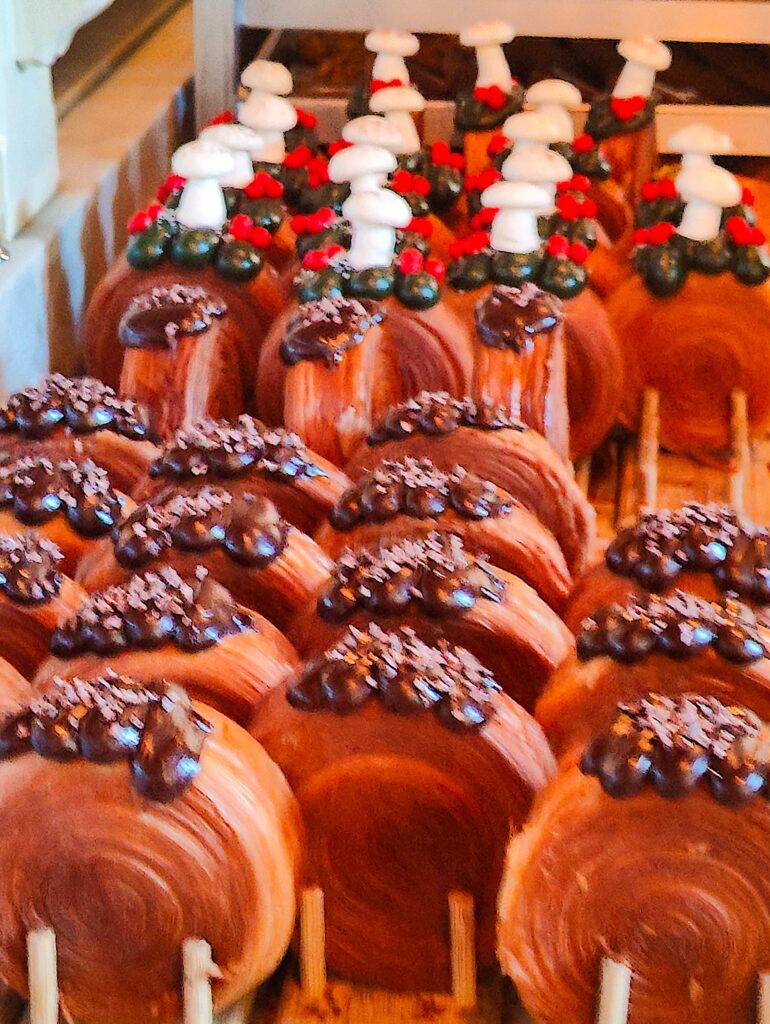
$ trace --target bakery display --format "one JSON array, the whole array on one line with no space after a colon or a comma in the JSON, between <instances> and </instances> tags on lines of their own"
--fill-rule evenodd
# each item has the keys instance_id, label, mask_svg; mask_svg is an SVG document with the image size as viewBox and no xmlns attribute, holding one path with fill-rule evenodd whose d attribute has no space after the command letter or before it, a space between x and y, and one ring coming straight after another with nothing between
<instances>
[{"instance_id":1,"label":"bakery display","mask_svg":"<svg viewBox=\"0 0 770 1024\"><path fill-rule=\"evenodd\" d=\"M294 923L295 883L300 855L300 827L297 805L280 771L254 739L211 707L192 703L181 688L157 675L144 681L113 675L89 680L55 680L19 712L3 718L0 728L0 805L8 833L0 857L0 973L15 990L27 996L26 932L46 926L55 932L59 991L63 1016L88 1024L97 1024L107 1016L116 1024L131 1024L144 1019L173 1024L181 1018L180 967L184 940L205 937L215 951L219 972L212 984L215 1008L228 1006L273 972L288 945Z\"/></svg>"},{"instance_id":2,"label":"bakery display","mask_svg":"<svg viewBox=\"0 0 770 1024\"><path fill-rule=\"evenodd\" d=\"M768 771L768 726L740 703L726 704L695 691L673 698L653 692L616 707L607 726L597 723L578 765L565 766L539 798L530 821L509 846L500 903L499 956L503 969L513 980L525 1006L539 1024L593 1024L601 961L606 956L628 967L632 975L628 1021L660 1022L686 1019L696 1024L733 1024L756 1021L757 977L766 967L765 948L770 932L770 902L765 870L769 815L764 793Z\"/></svg>"},{"instance_id":3,"label":"bakery display","mask_svg":"<svg viewBox=\"0 0 770 1024\"><path fill-rule=\"evenodd\" d=\"M370 53L374 54L369 77L357 82L349 97L347 107L347 117L352 119L365 115L371 111L370 104L371 97L383 88L391 86L396 87L413 85L405 58L414 56L420 48L420 40L413 33L377 28L367 34L364 39L364 47Z\"/></svg>"},{"instance_id":4,"label":"bakery display","mask_svg":"<svg viewBox=\"0 0 770 1024\"><path fill-rule=\"evenodd\" d=\"M490 673L469 653L439 638L436 648L425 645L410 629L387 632L373 624L366 630L349 629L337 644L309 663L299 677L273 693L257 712L252 732L281 768L298 799L306 831L303 881L324 890L327 961L343 979L422 993L449 988L450 970L446 920L449 892L460 889L473 895L477 931L476 958L482 971L494 963L496 897L507 836L521 827L533 798L553 773L552 755L536 723L501 690Z\"/></svg>"}]
</instances>

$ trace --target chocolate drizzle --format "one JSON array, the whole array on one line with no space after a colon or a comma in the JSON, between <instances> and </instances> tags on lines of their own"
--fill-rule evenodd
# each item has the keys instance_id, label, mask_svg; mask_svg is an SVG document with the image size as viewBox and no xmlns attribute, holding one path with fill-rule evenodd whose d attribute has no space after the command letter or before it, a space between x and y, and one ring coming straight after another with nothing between
<instances>
[{"instance_id":1,"label":"chocolate drizzle","mask_svg":"<svg viewBox=\"0 0 770 1024\"><path fill-rule=\"evenodd\" d=\"M57 570L57 563L63 559L63 555L55 544L32 533L24 533L13 536L0 536L0 589L9 599L22 604L39 604L47 602L59 592L62 578Z\"/></svg>"},{"instance_id":2,"label":"chocolate drizzle","mask_svg":"<svg viewBox=\"0 0 770 1024\"><path fill-rule=\"evenodd\" d=\"M737 663L749 663L768 656L768 652L758 631L756 621L750 608L730 598L723 604L711 603L681 591L667 597L650 596L637 602L632 599L626 606L615 604L601 608L583 622L577 641L577 653L582 661L604 655L625 663L638 662L651 653L664 654L673 659L688 658L712 648L726 660Z\"/></svg>"},{"instance_id":3,"label":"chocolate drizzle","mask_svg":"<svg viewBox=\"0 0 770 1024\"><path fill-rule=\"evenodd\" d=\"M494 406L486 401L477 401L469 397L458 399L445 392L423 392L401 404L390 408L381 422L372 432L367 439L369 445L374 446L393 440L400 440L418 433L430 436L439 436L451 433L463 426L486 430L513 429L522 432L528 429L523 423L510 417L502 406Z\"/></svg>"},{"instance_id":4,"label":"chocolate drizzle","mask_svg":"<svg viewBox=\"0 0 770 1024\"><path fill-rule=\"evenodd\" d=\"M605 556L608 567L617 574L630 577L647 590L662 591L672 586L683 571L710 573L719 588L762 604L770 603L770 541L767 531L753 529L741 523L733 509L713 504L688 503L678 510L646 513L634 525L620 531L608 548Z\"/></svg>"},{"instance_id":5,"label":"chocolate drizzle","mask_svg":"<svg viewBox=\"0 0 770 1024\"><path fill-rule=\"evenodd\" d=\"M456 465L451 472L440 471L428 458L418 459L407 457L398 461L383 461L375 470L365 473L355 485L344 493L330 514L330 523L338 531L349 531L360 523L375 523L384 522L401 514L422 519L439 517L449 509L466 519L479 520L504 516L512 510L512 501L491 482L485 482Z\"/></svg>"},{"instance_id":6,"label":"chocolate drizzle","mask_svg":"<svg viewBox=\"0 0 770 1024\"><path fill-rule=\"evenodd\" d=\"M264 568L280 556L287 542L288 528L271 501L262 495L254 494L233 495L225 489L206 487L194 495L168 493L140 506L115 529L114 551L117 561L125 567L137 569L159 557L169 548L201 552L220 547L233 561L250 568Z\"/></svg>"},{"instance_id":7,"label":"chocolate drizzle","mask_svg":"<svg viewBox=\"0 0 770 1024\"><path fill-rule=\"evenodd\" d=\"M121 344L127 348L140 348L173 347L179 337L195 336L206 332L211 326L215 318L222 318L228 310L223 300L208 294L203 288L174 284L169 287L157 287L133 299L120 322L118 333Z\"/></svg>"},{"instance_id":8,"label":"chocolate drizzle","mask_svg":"<svg viewBox=\"0 0 770 1024\"><path fill-rule=\"evenodd\" d=\"M364 302L339 296L327 297L302 304L289 324L280 349L281 358L286 365L293 366L302 361L323 361L329 369L341 363L347 351L361 344L370 327L382 321L385 316L384 311L370 302Z\"/></svg>"},{"instance_id":9,"label":"chocolate drizzle","mask_svg":"<svg viewBox=\"0 0 770 1024\"><path fill-rule=\"evenodd\" d=\"M365 632L352 627L340 642L306 667L299 682L287 692L288 701L299 710L312 711L327 709L338 714L352 713L375 696L389 712L404 714L434 710L444 725L460 729L479 729L490 719L495 710L495 698L501 689L490 672L470 653L440 638L436 647L427 646L409 627L388 633L372 622Z\"/></svg>"},{"instance_id":10,"label":"chocolate drizzle","mask_svg":"<svg viewBox=\"0 0 770 1024\"><path fill-rule=\"evenodd\" d=\"M205 419L178 431L164 448L161 456L151 465L150 474L153 478L196 479L206 476L217 479L231 479L252 470L288 482L296 479L327 476L325 472L313 462L313 457L299 436L278 428L268 428L252 417L243 414L235 423Z\"/></svg>"},{"instance_id":11,"label":"chocolate drizzle","mask_svg":"<svg viewBox=\"0 0 770 1024\"><path fill-rule=\"evenodd\" d=\"M338 560L332 572L332 582L317 604L318 616L329 622L343 622L358 610L387 615L400 613L412 602L417 603L425 614L436 617L467 613L481 599L500 602L505 591L505 582L491 570L483 557L476 558L465 551L459 537L433 531L424 538L412 541L407 540L373 551L345 552Z\"/></svg>"},{"instance_id":12,"label":"chocolate drizzle","mask_svg":"<svg viewBox=\"0 0 770 1024\"><path fill-rule=\"evenodd\" d=\"M581 768L584 773L598 778L606 793L619 798L635 795L647 784L653 786L660 795L669 798L682 798L701 784L719 802L732 806L744 805L766 791L770 762L770 730L758 717L744 707L727 706L714 698L691 694L673 698L650 693L645 699L619 706L617 716L607 731L594 739L582 757Z\"/></svg>"},{"instance_id":13,"label":"chocolate drizzle","mask_svg":"<svg viewBox=\"0 0 770 1024\"><path fill-rule=\"evenodd\" d=\"M80 758L100 765L128 759L134 786L144 797L161 802L169 802L182 795L199 773L201 751L212 726L195 711L189 698L180 687L165 681L147 685L110 673L104 677L91 680L55 678L50 690L32 702L26 709L0 724L0 761L30 751L44 757L62 761Z\"/></svg>"},{"instance_id":14,"label":"chocolate drizzle","mask_svg":"<svg viewBox=\"0 0 770 1024\"><path fill-rule=\"evenodd\" d=\"M519 288L505 285L494 285L490 292L475 305L475 321L478 338L486 346L499 349L511 349L518 354L531 347L535 335L554 330L563 320L562 303L553 295L543 290L531 282L527 282Z\"/></svg>"},{"instance_id":15,"label":"chocolate drizzle","mask_svg":"<svg viewBox=\"0 0 770 1024\"><path fill-rule=\"evenodd\" d=\"M0 431L15 432L24 437L37 440L48 437L58 430L68 429L76 434L88 434L98 430L108 430L132 440L146 440L150 433L136 404L129 400L120 399L111 388L96 379L87 377L68 378L58 373L44 379L40 385L13 394L4 408L0 410Z\"/></svg>"},{"instance_id":16,"label":"chocolate drizzle","mask_svg":"<svg viewBox=\"0 0 770 1024\"><path fill-rule=\"evenodd\" d=\"M206 569L199 567L193 580L186 581L171 567L162 567L157 571L134 576L126 585L112 587L89 596L74 616L56 629L51 638L51 651L63 659L89 652L107 656L131 648L146 649L172 643L184 651L195 652L212 646L227 636L258 628L252 618L241 611L227 590L207 577Z\"/></svg>"},{"instance_id":17,"label":"chocolate drizzle","mask_svg":"<svg viewBox=\"0 0 770 1024\"><path fill-rule=\"evenodd\" d=\"M0 469L0 507L8 508L18 520L26 525L41 525L61 513L72 529L82 536L90 538L102 536L110 532L120 516L121 501L111 487L107 471L88 459L77 462L71 459L58 462L40 456L21 459Z\"/></svg>"}]
</instances>

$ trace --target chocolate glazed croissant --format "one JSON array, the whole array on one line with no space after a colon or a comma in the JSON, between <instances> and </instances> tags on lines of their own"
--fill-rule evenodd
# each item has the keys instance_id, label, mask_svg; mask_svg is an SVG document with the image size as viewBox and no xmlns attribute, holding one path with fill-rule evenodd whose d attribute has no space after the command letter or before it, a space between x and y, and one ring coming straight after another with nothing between
<instances>
[{"instance_id":1,"label":"chocolate glazed croissant","mask_svg":"<svg viewBox=\"0 0 770 1024\"><path fill-rule=\"evenodd\" d=\"M644 513L634 524L621 530L607 548L604 560L581 577L571 595L564 617L573 632L578 632L584 619L600 606L618 602L623 604L632 598L642 598L650 593L663 594L680 589L712 601L723 598L726 593L736 595L753 609L761 625L770 626L770 588L767 581L770 564L770 539L766 530L757 529L741 521L734 510L724 506L691 502L675 510Z\"/></svg>"},{"instance_id":2,"label":"chocolate glazed croissant","mask_svg":"<svg viewBox=\"0 0 770 1024\"><path fill-rule=\"evenodd\" d=\"M245 492L234 494L224 487L205 487L193 495L170 488L140 506L118 524L111 535L82 562L78 578L90 592L128 580L133 572L170 566L183 577L193 577L199 565L205 567L213 580L225 585L238 603L259 612L280 628L328 581L332 562L312 539L282 519L273 503L264 495Z\"/></svg>"},{"instance_id":3,"label":"chocolate glazed croissant","mask_svg":"<svg viewBox=\"0 0 770 1024\"><path fill-rule=\"evenodd\" d=\"M508 416L505 410L467 398L455 399L445 393L423 392L399 406L390 409L345 467L353 478L364 468L370 469L383 460L394 460L407 456L429 458L437 467L449 471L459 464L502 488L529 510L554 534L562 549L569 568L576 576L584 570L591 560L595 531L595 512L579 488L570 469L540 434Z\"/></svg>"},{"instance_id":4,"label":"chocolate glazed croissant","mask_svg":"<svg viewBox=\"0 0 770 1024\"><path fill-rule=\"evenodd\" d=\"M109 588L90 596L69 619L63 620L50 639L52 655L41 667L33 682L38 689L45 688L54 677L93 679L110 669L127 674L141 682L152 680L162 664L164 677L184 687L187 692L242 724L247 722L255 707L267 691L281 682L297 667L298 657L289 642L268 620L239 606L224 587L207 578L204 568L191 581L185 581L170 567L161 567L157 573L150 572L132 577L125 586Z\"/></svg>"},{"instance_id":5,"label":"chocolate glazed croissant","mask_svg":"<svg viewBox=\"0 0 770 1024\"><path fill-rule=\"evenodd\" d=\"M653 694L616 709L610 728L598 727L578 764L566 767L541 795L525 830L510 842L500 900L499 957L504 972L512 978L526 1008L540 1024L593 1024L602 958L624 963L632 971L628 1024L753 1024L756 1018L758 974L766 969L770 927L770 885L767 872L767 851L770 840L770 805L763 797L770 768L768 726L745 708L694 694L672 699Z\"/></svg>"},{"instance_id":6,"label":"chocolate glazed croissant","mask_svg":"<svg viewBox=\"0 0 770 1024\"><path fill-rule=\"evenodd\" d=\"M518 576L535 589L550 606L560 612L572 588L572 577L556 539L531 512L503 490L456 465L451 471L438 470L429 459L414 459L408 456L398 461L384 461L370 471L364 471L351 488L345 492L316 536L318 543L335 559L345 550L375 549L401 539L415 539L436 530L458 534L468 552L487 555L492 565Z\"/></svg>"},{"instance_id":7,"label":"chocolate glazed croissant","mask_svg":"<svg viewBox=\"0 0 770 1024\"><path fill-rule=\"evenodd\" d=\"M324 518L350 485L348 477L330 462L308 448L298 436L280 428L268 428L252 417L243 415L234 422L201 420L175 434L163 447L157 460L151 465L149 475L134 492L138 501L145 501L171 486L192 494L205 487L221 484L234 495L246 491L265 494L276 505L282 516L299 529L309 533Z\"/></svg>"},{"instance_id":8,"label":"chocolate glazed croissant","mask_svg":"<svg viewBox=\"0 0 770 1024\"><path fill-rule=\"evenodd\" d=\"M143 1019L172 1024L181 1018L181 963L183 942L190 937L209 941L221 972L212 982L215 1009L231 1004L274 971L286 948L293 928L300 831L297 805L279 770L249 734L209 707L191 703L179 687L157 679L145 685L130 678L112 676L91 681L57 681L22 712L5 719L0 728L0 813L7 829L0 853L0 978L27 996L26 933L47 926L56 934L58 981L63 1018L87 1024L135 1024Z\"/></svg>"},{"instance_id":9,"label":"chocolate glazed croissant","mask_svg":"<svg viewBox=\"0 0 770 1024\"><path fill-rule=\"evenodd\" d=\"M89 377L69 378L55 374L43 379L39 385L13 394L0 412L0 452L12 461L22 457L44 456L54 461L73 458L79 461L87 457L107 471L114 486L129 494L159 453L152 441L146 414L135 402L118 398L114 391L99 381Z\"/></svg>"},{"instance_id":10,"label":"chocolate glazed croissant","mask_svg":"<svg viewBox=\"0 0 770 1024\"><path fill-rule=\"evenodd\" d=\"M729 704L742 702L764 718L770 719L770 652L767 632L758 626L750 609L730 598L723 604L711 603L680 591L664 599L652 596L638 602L602 607L585 621L577 642L577 656L567 659L550 679L538 701L536 715L558 754L584 743L592 730L607 723L616 705L651 690L673 697L689 690L717 697Z\"/></svg>"},{"instance_id":11,"label":"chocolate glazed croissant","mask_svg":"<svg viewBox=\"0 0 770 1024\"><path fill-rule=\"evenodd\" d=\"M434 532L413 540L404 540L374 551L345 552L334 565L330 584L296 616L287 634L304 657L315 655L334 643L349 625L364 629L371 620L384 625L409 625L429 644L443 636L467 649L494 673L507 693L529 710L548 677L572 650L572 636L554 611L521 578L492 567L482 557L469 554L458 536Z\"/></svg>"},{"instance_id":12,"label":"chocolate glazed croissant","mask_svg":"<svg viewBox=\"0 0 770 1024\"><path fill-rule=\"evenodd\" d=\"M409 628L388 634L373 623L365 632L350 629L335 647L310 663L294 685L276 690L258 710L252 731L284 772L299 801L306 832L303 881L324 891L327 962L344 979L402 990L435 991L450 987L448 897L451 890L464 890L474 895L478 966L483 970L494 965L495 906L505 847L510 831L520 828L535 794L553 774L553 758L542 734L528 714L500 691L493 678L472 655L443 641L429 648Z\"/></svg>"}]
</instances>

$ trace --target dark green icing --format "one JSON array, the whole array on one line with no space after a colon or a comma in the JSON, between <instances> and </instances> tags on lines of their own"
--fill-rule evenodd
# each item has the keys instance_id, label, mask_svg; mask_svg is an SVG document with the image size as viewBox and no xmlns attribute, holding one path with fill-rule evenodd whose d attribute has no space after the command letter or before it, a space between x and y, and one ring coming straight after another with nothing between
<instances>
[{"instance_id":1,"label":"dark green icing","mask_svg":"<svg viewBox=\"0 0 770 1024\"><path fill-rule=\"evenodd\" d=\"M596 98L591 105L585 127L585 132L599 142L614 137L631 134L642 129L652 122L655 113L656 101L653 94L647 98L643 108L627 120L622 119L616 116L611 109L612 96L606 95Z\"/></svg>"},{"instance_id":2,"label":"dark green icing","mask_svg":"<svg viewBox=\"0 0 770 1024\"><path fill-rule=\"evenodd\" d=\"M498 109L494 109L485 103L475 98L473 89L463 90L457 96L454 121L456 129L460 131L480 131L493 130L501 126L507 118L516 113L522 109L524 95L523 90L518 83L514 83L512 90L503 106Z\"/></svg>"}]
</instances>

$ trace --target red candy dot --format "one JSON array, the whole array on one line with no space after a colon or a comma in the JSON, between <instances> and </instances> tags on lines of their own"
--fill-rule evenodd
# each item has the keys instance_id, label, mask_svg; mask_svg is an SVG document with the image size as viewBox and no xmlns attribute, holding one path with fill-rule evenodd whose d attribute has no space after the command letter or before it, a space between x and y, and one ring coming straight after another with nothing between
<instances>
[{"instance_id":1,"label":"red candy dot","mask_svg":"<svg viewBox=\"0 0 770 1024\"><path fill-rule=\"evenodd\" d=\"M424 264L424 270L439 281L445 277L446 269L444 264L442 261L435 259L427 259Z\"/></svg>"},{"instance_id":2,"label":"red candy dot","mask_svg":"<svg viewBox=\"0 0 770 1024\"><path fill-rule=\"evenodd\" d=\"M662 245L669 241L676 231L674 224L667 222L662 222L652 226L649 230L649 240L652 245Z\"/></svg>"},{"instance_id":3,"label":"red candy dot","mask_svg":"<svg viewBox=\"0 0 770 1024\"><path fill-rule=\"evenodd\" d=\"M595 148L595 140L588 134L584 133L576 137L572 143L574 152L579 154L588 152Z\"/></svg>"},{"instance_id":4,"label":"red candy dot","mask_svg":"<svg viewBox=\"0 0 770 1024\"><path fill-rule=\"evenodd\" d=\"M267 248L271 242L271 236L268 230L262 226L255 226L248 237L251 244L258 248L263 249Z\"/></svg>"},{"instance_id":5,"label":"red candy dot","mask_svg":"<svg viewBox=\"0 0 770 1024\"><path fill-rule=\"evenodd\" d=\"M659 193L661 197L668 199L675 199L677 196L677 191L675 181L669 178L664 178L659 181Z\"/></svg>"},{"instance_id":6,"label":"red candy dot","mask_svg":"<svg viewBox=\"0 0 770 1024\"><path fill-rule=\"evenodd\" d=\"M568 240L564 235L558 234L554 234L548 240L546 244L546 249L549 255L553 257L558 257L567 256L570 248L570 244Z\"/></svg>"},{"instance_id":7,"label":"red candy dot","mask_svg":"<svg viewBox=\"0 0 770 1024\"><path fill-rule=\"evenodd\" d=\"M650 239L649 236L649 230L646 228L637 228L633 233L633 239L634 245L644 245L649 244Z\"/></svg>"},{"instance_id":8,"label":"red candy dot","mask_svg":"<svg viewBox=\"0 0 770 1024\"><path fill-rule=\"evenodd\" d=\"M754 206L755 201L755 197L752 191L748 187L744 187L742 191L741 204L748 206Z\"/></svg>"},{"instance_id":9,"label":"red candy dot","mask_svg":"<svg viewBox=\"0 0 770 1024\"><path fill-rule=\"evenodd\" d=\"M570 245L568 254L570 259L576 263L581 264L585 263L589 255L589 248L583 243L578 241L573 243Z\"/></svg>"},{"instance_id":10,"label":"red candy dot","mask_svg":"<svg viewBox=\"0 0 770 1024\"><path fill-rule=\"evenodd\" d=\"M405 275L419 273L423 268L423 255L419 250L412 248L407 248L402 251L398 260L398 266L400 271Z\"/></svg>"},{"instance_id":11,"label":"red candy dot","mask_svg":"<svg viewBox=\"0 0 770 1024\"><path fill-rule=\"evenodd\" d=\"M144 211L139 211L130 218L127 225L128 233L133 234L140 233L150 227L154 220Z\"/></svg>"},{"instance_id":12,"label":"red candy dot","mask_svg":"<svg viewBox=\"0 0 770 1024\"><path fill-rule=\"evenodd\" d=\"M660 194L660 190L659 183L655 181L646 181L641 188L641 198L646 202L651 202L657 199Z\"/></svg>"},{"instance_id":13,"label":"red candy dot","mask_svg":"<svg viewBox=\"0 0 770 1024\"><path fill-rule=\"evenodd\" d=\"M231 219L229 230L233 237L239 240L249 240L252 233L255 228L253 221L246 214L237 214Z\"/></svg>"}]
</instances>

